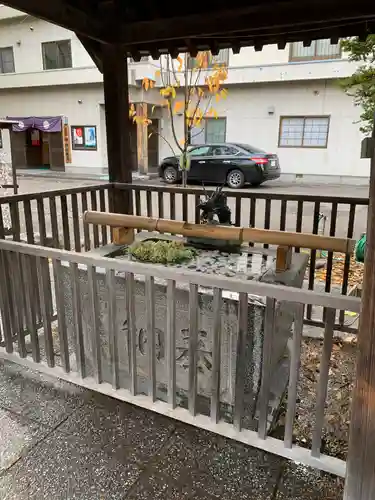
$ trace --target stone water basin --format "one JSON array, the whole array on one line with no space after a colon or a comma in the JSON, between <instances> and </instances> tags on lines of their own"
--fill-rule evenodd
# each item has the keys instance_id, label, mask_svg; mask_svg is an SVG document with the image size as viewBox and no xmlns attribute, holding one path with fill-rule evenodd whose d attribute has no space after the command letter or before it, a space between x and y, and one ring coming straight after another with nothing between
<instances>
[{"instance_id":1,"label":"stone water basin","mask_svg":"<svg viewBox=\"0 0 375 500\"><path fill-rule=\"evenodd\" d=\"M195 258L187 263L174 265L168 267L185 268L202 273L229 276L244 280L254 280L296 287L301 287L307 263L307 255L294 254L291 269L283 273L275 273L275 253L269 250L243 247L238 254L209 250L198 250ZM256 414L262 364L264 328L265 297L249 295L248 322L246 345L245 411L250 423ZM234 399L238 305L238 294L224 290L221 311L221 365L220 398L225 415L229 420ZM214 321L212 289L199 287L198 342L198 410L204 413L208 412L212 375L212 346ZM277 304L276 329L272 357L272 372L274 376L269 419L270 423L286 388L288 377L288 341L291 336L294 309L292 304L281 302ZM179 405L185 406L188 387L189 289L187 284L176 283L176 376ZM156 371L158 399L167 400L166 319L166 280L155 279L155 301ZM143 275L135 275L135 307L137 350L137 374L138 392L147 393L148 364L147 349L148 336L146 314L145 279ZM123 273L116 273L116 319L119 357L120 383L121 388L130 388L128 353L128 320L125 307L125 277ZM104 269L97 269L97 288L99 296L102 368L104 381L112 382L108 338L109 313L107 288ZM92 371L93 355L91 306L89 296L87 272L85 268L79 268L80 289L85 355L88 371ZM74 341L72 313L71 279L69 269L64 267L62 280L69 337ZM124 254L124 248L109 245L93 251L98 254L120 259L133 259L129 254ZM150 233L139 233L137 239L146 239L151 237Z\"/></svg>"}]
</instances>

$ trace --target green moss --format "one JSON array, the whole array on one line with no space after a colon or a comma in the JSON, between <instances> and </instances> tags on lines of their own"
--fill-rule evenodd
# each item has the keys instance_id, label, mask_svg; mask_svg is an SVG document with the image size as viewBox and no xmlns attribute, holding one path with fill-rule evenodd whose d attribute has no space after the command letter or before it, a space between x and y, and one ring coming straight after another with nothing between
<instances>
[{"instance_id":1,"label":"green moss","mask_svg":"<svg viewBox=\"0 0 375 500\"><path fill-rule=\"evenodd\" d=\"M143 262L159 263L164 264L176 264L193 259L196 255L196 251L194 249L184 246L183 242L162 240L145 240L147 241L138 242L129 247L128 252L135 258Z\"/></svg>"}]
</instances>

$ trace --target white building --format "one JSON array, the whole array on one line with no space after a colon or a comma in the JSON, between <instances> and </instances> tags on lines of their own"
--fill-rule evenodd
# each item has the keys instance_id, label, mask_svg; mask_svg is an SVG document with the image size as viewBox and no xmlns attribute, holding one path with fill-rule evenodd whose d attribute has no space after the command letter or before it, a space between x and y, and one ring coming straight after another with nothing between
<instances>
[{"instance_id":1,"label":"white building","mask_svg":"<svg viewBox=\"0 0 375 500\"><path fill-rule=\"evenodd\" d=\"M309 181L326 176L333 180L367 183L369 174L369 160L360 159L360 145L362 137L357 123L360 112L338 86L337 79L351 75L356 68L340 50L339 45L333 45L328 41L319 41L306 48L300 43L287 45L283 51L274 46L266 46L258 53L252 48L243 48L238 55L224 50L219 56L228 63L228 98L217 103L218 120L208 119L199 141L227 141L248 143L279 155L283 174L291 179L303 179ZM21 128L11 133L11 140L4 133L2 149L12 156L17 168L41 168L89 173L106 171L105 115L102 76L74 33L4 6L0 6L0 117L17 117L21 122ZM134 125L133 150L133 164L142 164L143 169L154 170L160 159L171 154L170 149L160 135L172 141L168 116L161 106L161 99L157 88L147 91L143 91L141 83L144 76L153 77L159 65L158 61L143 57L141 63L129 62L130 100L135 103L147 103L149 107L156 106L152 127L160 133L149 138L147 153L140 154L140 137L137 144L137 131ZM57 132L51 132L53 118L57 119ZM36 116L36 121L25 119Z\"/></svg>"}]
</instances>

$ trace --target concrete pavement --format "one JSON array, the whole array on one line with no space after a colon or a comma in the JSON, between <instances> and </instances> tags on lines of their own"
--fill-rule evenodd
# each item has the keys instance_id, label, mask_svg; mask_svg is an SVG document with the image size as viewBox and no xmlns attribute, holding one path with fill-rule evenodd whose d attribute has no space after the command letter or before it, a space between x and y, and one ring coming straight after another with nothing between
<instances>
[{"instance_id":1,"label":"concrete pavement","mask_svg":"<svg viewBox=\"0 0 375 500\"><path fill-rule=\"evenodd\" d=\"M0 500L201 500L338 500L342 498L343 481L331 476L210 433L176 422L167 418L83 389L0 360Z\"/></svg>"}]
</instances>

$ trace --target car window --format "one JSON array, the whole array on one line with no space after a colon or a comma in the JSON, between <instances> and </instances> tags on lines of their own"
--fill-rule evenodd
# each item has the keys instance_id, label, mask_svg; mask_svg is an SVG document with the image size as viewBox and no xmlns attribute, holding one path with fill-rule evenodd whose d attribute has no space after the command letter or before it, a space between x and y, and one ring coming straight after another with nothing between
<instances>
[{"instance_id":1,"label":"car window","mask_svg":"<svg viewBox=\"0 0 375 500\"><path fill-rule=\"evenodd\" d=\"M190 155L193 156L206 156L209 154L210 146L203 146L194 149L189 152Z\"/></svg>"},{"instance_id":2,"label":"car window","mask_svg":"<svg viewBox=\"0 0 375 500\"><path fill-rule=\"evenodd\" d=\"M239 147L252 154L259 153L264 153L265 151L247 144L238 144Z\"/></svg>"},{"instance_id":3,"label":"car window","mask_svg":"<svg viewBox=\"0 0 375 500\"><path fill-rule=\"evenodd\" d=\"M215 156L221 156L234 155L239 154L239 150L236 149L236 148L229 146L213 146L213 153L211 153Z\"/></svg>"}]
</instances>

